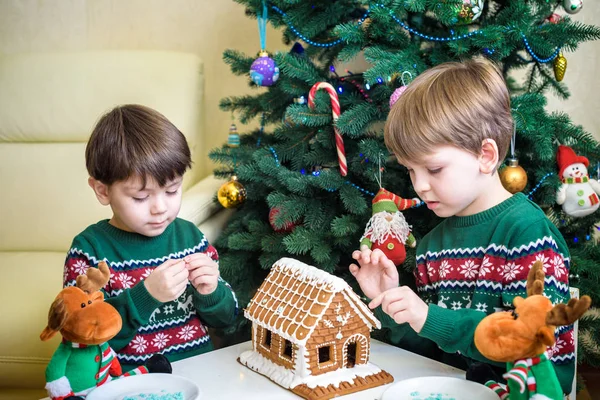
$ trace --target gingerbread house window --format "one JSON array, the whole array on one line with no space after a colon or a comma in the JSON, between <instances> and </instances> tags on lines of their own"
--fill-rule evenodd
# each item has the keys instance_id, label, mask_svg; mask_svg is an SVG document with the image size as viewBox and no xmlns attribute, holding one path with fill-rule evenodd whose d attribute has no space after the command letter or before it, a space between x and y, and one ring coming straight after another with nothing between
<instances>
[{"instance_id":1,"label":"gingerbread house window","mask_svg":"<svg viewBox=\"0 0 600 400\"><path fill-rule=\"evenodd\" d=\"M318 358L319 364L326 363L328 363L331 359L330 355L331 351L331 346L323 346L318 348Z\"/></svg>"},{"instance_id":2,"label":"gingerbread house window","mask_svg":"<svg viewBox=\"0 0 600 400\"><path fill-rule=\"evenodd\" d=\"M283 351L283 356L289 359L293 358L292 357L292 353L293 347L291 341L285 339Z\"/></svg>"},{"instance_id":3,"label":"gingerbread house window","mask_svg":"<svg viewBox=\"0 0 600 400\"><path fill-rule=\"evenodd\" d=\"M271 331L265 328L263 331L263 346L268 349L270 350L271 344L271 337L272 339Z\"/></svg>"}]
</instances>

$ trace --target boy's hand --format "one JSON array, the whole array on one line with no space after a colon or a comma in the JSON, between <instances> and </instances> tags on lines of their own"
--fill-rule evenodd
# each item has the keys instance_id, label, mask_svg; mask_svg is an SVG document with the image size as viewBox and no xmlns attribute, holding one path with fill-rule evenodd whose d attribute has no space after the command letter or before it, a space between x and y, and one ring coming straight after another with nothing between
<instances>
[{"instance_id":1,"label":"boy's hand","mask_svg":"<svg viewBox=\"0 0 600 400\"><path fill-rule=\"evenodd\" d=\"M161 302L166 302L174 300L180 296L185 290L187 286L188 278L189 273L185 266L185 261L176 259L169 259L153 270L147 278L143 282L148 292L152 297Z\"/></svg>"},{"instance_id":2,"label":"boy's hand","mask_svg":"<svg viewBox=\"0 0 600 400\"><path fill-rule=\"evenodd\" d=\"M351 264L349 268L351 273L355 277L363 292L368 298L372 299L389 289L397 287L399 283L399 276L395 265L387 257L382 251L378 249L371 251L368 247L363 245L360 251L354 251L352 255L353 259L357 260L360 267L355 264Z\"/></svg>"},{"instance_id":3,"label":"boy's hand","mask_svg":"<svg viewBox=\"0 0 600 400\"><path fill-rule=\"evenodd\" d=\"M207 255L203 253L195 253L185 257L186 267L189 271L189 279L192 284L200 294L205 295L213 293L217 287L218 283L218 279L220 275L217 263Z\"/></svg>"},{"instance_id":4,"label":"boy's hand","mask_svg":"<svg viewBox=\"0 0 600 400\"><path fill-rule=\"evenodd\" d=\"M415 332L419 333L423 327L427 318L428 312L428 305L415 293L408 286L402 286L385 291L375 298L369 303L369 307L373 309L381 305L383 311L393 319L397 324L408 323Z\"/></svg>"}]
</instances>

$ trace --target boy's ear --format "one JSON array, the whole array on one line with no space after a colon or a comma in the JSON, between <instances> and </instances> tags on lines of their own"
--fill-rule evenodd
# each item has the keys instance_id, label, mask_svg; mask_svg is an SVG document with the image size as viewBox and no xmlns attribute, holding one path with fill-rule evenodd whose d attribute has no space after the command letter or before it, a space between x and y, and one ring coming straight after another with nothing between
<instances>
[{"instance_id":1,"label":"boy's ear","mask_svg":"<svg viewBox=\"0 0 600 400\"><path fill-rule=\"evenodd\" d=\"M108 193L108 186L100 181L93 178L89 176L88 181L89 185L93 190L98 200L101 204L105 206L110 204Z\"/></svg>"},{"instance_id":2,"label":"boy's ear","mask_svg":"<svg viewBox=\"0 0 600 400\"><path fill-rule=\"evenodd\" d=\"M481 153L479 157L480 165L480 171L486 174L493 173L496 169L499 159L498 147L496 142L492 139L484 139L481 146Z\"/></svg>"}]
</instances>

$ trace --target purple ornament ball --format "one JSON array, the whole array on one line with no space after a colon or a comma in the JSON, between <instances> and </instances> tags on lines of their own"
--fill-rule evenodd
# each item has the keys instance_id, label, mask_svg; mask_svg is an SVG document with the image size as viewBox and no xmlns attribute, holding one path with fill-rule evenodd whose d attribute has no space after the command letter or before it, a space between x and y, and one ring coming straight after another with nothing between
<instances>
[{"instance_id":1,"label":"purple ornament ball","mask_svg":"<svg viewBox=\"0 0 600 400\"><path fill-rule=\"evenodd\" d=\"M265 52L261 52L256 60L252 64L250 70L250 77L252 81L256 84L260 86L271 86L278 80L279 76L279 69L274 60Z\"/></svg>"}]
</instances>

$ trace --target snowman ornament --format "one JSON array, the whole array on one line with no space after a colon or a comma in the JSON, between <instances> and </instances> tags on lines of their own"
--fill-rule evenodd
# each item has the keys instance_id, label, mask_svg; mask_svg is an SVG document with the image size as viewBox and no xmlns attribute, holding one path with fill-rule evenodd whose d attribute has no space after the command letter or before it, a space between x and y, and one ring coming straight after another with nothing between
<instances>
[{"instance_id":1,"label":"snowman ornament","mask_svg":"<svg viewBox=\"0 0 600 400\"><path fill-rule=\"evenodd\" d=\"M591 214L599 208L600 202L598 195L600 192L600 183L594 179L590 179L588 173L587 169L589 162L587 158L583 156L577 156L571 147L560 145L557 154L557 159L559 170L559 176L562 180L562 184L558 190L556 200L557 204L562 205L563 211L567 214L574 217L583 217Z\"/></svg>"}]
</instances>

